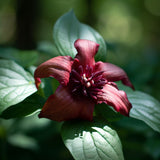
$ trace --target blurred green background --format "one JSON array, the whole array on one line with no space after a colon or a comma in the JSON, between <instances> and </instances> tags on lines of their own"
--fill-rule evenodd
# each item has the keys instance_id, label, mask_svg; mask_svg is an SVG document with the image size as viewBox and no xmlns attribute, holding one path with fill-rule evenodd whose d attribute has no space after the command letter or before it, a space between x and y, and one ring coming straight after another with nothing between
<instances>
[{"instance_id":1,"label":"blurred green background","mask_svg":"<svg viewBox=\"0 0 160 160\"><path fill-rule=\"evenodd\" d=\"M3 48L11 47L23 50L36 50L40 51L45 50L52 52L53 37L52 32L54 24L59 17L73 8L77 17L80 21L89 25L96 29L103 37L106 41L108 49L107 56L107 61L120 66L126 71L136 89L150 94L159 100L160 100L160 96L159 92L160 88L160 7L160 0L66 0L11 0L0 0L0 47ZM13 159L20 160L41 160L43 159L48 160L52 159L57 160L71 160L72 157L63 144L60 134L60 129L61 123L59 123L44 119L39 120L36 115L30 117L10 120L0 120L0 160L9 160ZM141 160L145 159L150 160L160 160L160 135L149 128L143 123L136 120L123 118L121 121L112 124L115 129L118 133L122 141L125 158L127 160ZM44 59L43 55L39 59Z\"/></svg>"}]
</instances>

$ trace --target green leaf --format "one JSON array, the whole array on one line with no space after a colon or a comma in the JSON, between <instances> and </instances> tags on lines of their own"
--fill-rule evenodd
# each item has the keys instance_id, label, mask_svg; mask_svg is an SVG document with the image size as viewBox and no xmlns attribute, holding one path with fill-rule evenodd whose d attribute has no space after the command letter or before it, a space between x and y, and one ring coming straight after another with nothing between
<instances>
[{"instance_id":1,"label":"green leaf","mask_svg":"<svg viewBox=\"0 0 160 160\"><path fill-rule=\"evenodd\" d=\"M8 142L14 146L16 146L22 148L31 150L35 150L38 149L39 146L38 145L37 141L35 139L20 133L18 134L11 134L13 135L8 137Z\"/></svg>"},{"instance_id":2,"label":"green leaf","mask_svg":"<svg viewBox=\"0 0 160 160\"><path fill-rule=\"evenodd\" d=\"M120 113L116 112L112 107L107 105L108 104L101 103L103 104L98 104L95 106L95 110L94 110L96 114L97 117L98 115L98 117L108 121L111 122L119 120L123 117Z\"/></svg>"},{"instance_id":3,"label":"green leaf","mask_svg":"<svg viewBox=\"0 0 160 160\"><path fill-rule=\"evenodd\" d=\"M13 48L0 48L0 57L3 58L13 60L24 67L28 67L35 64L36 63L38 58L38 54L37 52L33 50L34 51L27 51L23 50L25 51L15 49Z\"/></svg>"},{"instance_id":4,"label":"green leaf","mask_svg":"<svg viewBox=\"0 0 160 160\"><path fill-rule=\"evenodd\" d=\"M50 42L44 41L42 41L38 43L37 50L40 52L45 53L52 58L60 55L59 54L59 53L55 45L56 44L54 44Z\"/></svg>"},{"instance_id":5,"label":"green leaf","mask_svg":"<svg viewBox=\"0 0 160 160\"><path fill-rule=\"evenodd\" d=\"M157 131L160 132L160 104L156 99L149 95L139 91L137 91L133 94L128 94L128 97L130 101L133 105L133 108L131 109L130 116L132 117L143 121L147 124L152 128Z\"/></svg>"},{"instance_id":6,"label":"green leaf","mask_svg":"<svg viewBox=\"0 0 160 160\"><path fill-rule=\"evenodd\" d=\"M62 127L62 136L64 143L69 150L73 157L77 160L124 160L123 155L121 143L119 138L116 132L109 127L100 122L100 123L91 122L77 121L73 121L69 122L65 122Z\"/></svg>"},{"instance_id":7,"label":"green leaf","mask_svg":"<svg viewBox=\"0 0 160 160\"><path fill-rule=\"evenodd\" d=\"M6 119L16 118L19 117L23 117L31 114L36 113L43 107L44 103L45 102L43 98L36 94L34 94L28 97L23 101L15 105L9 107L1 113L0 117Z\"/></svg>"},{"instance_id":8,"label":"green leaf","mask_svg":"<svg viewBox=\"0 0 160 160\"><path fill-rule=\"evenodd\" d=\"M54 27L53 34L54 41L60 54L63 55L69 55L73 57L73 59L77 52L74 46L74 42L78 39L85 39L93 41L98 43L99 44L100 44L99 50L95 58L98 60L106 61L106 45L104 40L99 33L89 26L85 24L80 23L77 19L73 11L70 11L58 19Z\"/></svg>"},{"instance_id":9,"label":"green leaf","mask_svg":"<svg viewBox=\"0 0 160 160\"><path fill-rule=\"evenodd\" d=\"M20 102L24 100L24 99L32 94L37 91L36 87L35 86L33 76L27 72L20 66L13 61L9 60L0 60L0 113L10 106L11 106Z\"/></svg>"},{"instance_id":10,"label":"green leaf","mask_svg":"<svg viewBox=\"0 0 160 160\"><path fill-rule=\"evenodd\" d=\"M159 132L160 132L160 102L151 96L145 93L138 91L134 91L121 85L119 85L122 90L126 90L125 91L127 94L129 100L132 104L132 108L130 112L130 117L132 117L143 121L153 129Z\"/></svg>"}]
</instances>

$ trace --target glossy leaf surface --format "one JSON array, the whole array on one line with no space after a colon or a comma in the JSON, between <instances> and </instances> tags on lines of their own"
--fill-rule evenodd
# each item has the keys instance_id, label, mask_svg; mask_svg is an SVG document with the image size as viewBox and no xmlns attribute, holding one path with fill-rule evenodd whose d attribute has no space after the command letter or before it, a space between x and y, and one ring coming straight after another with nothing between
<instances>
[{"instance_id":1,"label":"glossy leaf surface","mask_svg":"<svg viewBox=\"0 0 160 160\"><path fill-rule=\"evenodd\" d=\"M121 143L118 136L116 132L109 127L105 125L102 124L104 123L84 122L79 122L73 121L71 122L65 122L62 127L62 137L65 144L74 158L74 159L79 160L124 160L123 156Z\"/></svg>"},{"instance_id":2,"label":"glossy leaf surface","mask_svg":"<svg viewBox=\"0 0 160 160\"><path fill-rule=\"evenodd\" d=\"M36 87L35 86L33 76L27 72L20 66L13 61L7 60L0 60L0 113L10 106L18 103L24 100L24 99L32 94L37 91Z\"/></svg>"},{"instance_id":3,"label":"glossy leaf surface","mask_svg":"<svg viewBox=\"0 0 160 160\"><path fill-rule=\"evenodd\" d=\"M53 37L55 42L55 44L58 50L61 55L69 55L74 58L74 57L77 53L77 52L74 46L74 42L78 39L85 39L90 40L96 42L101 45L100 46L97 55L94 57L98 60L106 61L106 45L104 40L99 33L89 26L81 23L78 21L73 11L70 11L58 19L54 27L53 33Z\"/></svg>"},{"instance_id":4,"label":"glossy leaf surface","mask_svg":"<svg viewBox=\"0 0 160 160\"><path fill-rule=\"evenodd\" d=\"M134 91L121 85L119 85L122 90L126 90L125 91L127 94L129 100L132 104L132 108L130 112L130 117L132 117L143 121L153 129L159 132L160 132L160 102L153 97L145 93L138 91Z\"/></svg>"}]
</instances>

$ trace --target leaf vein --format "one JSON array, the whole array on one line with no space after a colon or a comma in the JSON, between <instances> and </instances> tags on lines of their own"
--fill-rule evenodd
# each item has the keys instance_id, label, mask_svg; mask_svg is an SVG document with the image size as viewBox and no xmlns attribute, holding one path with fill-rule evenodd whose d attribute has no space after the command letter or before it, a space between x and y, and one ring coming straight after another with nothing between
<instances>
[{"instance_id":1,"label":"leaf vein","mask_svg":"<svg viewBox=\"0 0 160 160\"><path fill-rule=\"evenodd\" d=\"M113 149L117 156L118 158L119 156L119 155L114 147L102 134L98 131L97 131L104 140L108 142ZM114 136L111 134L110 134L110 135Z\"/></svg>"}]
</instances>

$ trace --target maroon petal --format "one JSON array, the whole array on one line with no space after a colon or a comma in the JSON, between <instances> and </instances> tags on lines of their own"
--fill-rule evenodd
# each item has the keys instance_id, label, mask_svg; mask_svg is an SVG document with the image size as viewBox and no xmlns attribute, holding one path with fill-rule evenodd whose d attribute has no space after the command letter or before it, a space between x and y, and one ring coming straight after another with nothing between
<instances>
[{"instance_id":1,"label":"maroon petal","mask_svg":"<svg viewBox=\"0 0 160 160\"><path fill-rule=\"evenodd\" d=\"M95 42L89 40L79 39L75 41L74 45L78 52L78 53L75 58L77 58L82 65L84 66L88 65L89 66L93 66L95 63L94 57L98 50L99 46L100 45Z\"/></svg>"},{"instance_id":2,"label":"maroon petal","mask_svg":"<svg viewBox=\"0 0 160 160\"><path fill-rule=\"evenodd\" d=\"M124 91L118 90L118 89L115 83L111 82L113 83L108 83L103 87L102 92L99 92L97 96L97 99L98 103L102 103L103 102L113 107L116 111L121 113L122 114L126 116L129 116L129 112L132 107L131 103L128 100L126 93Z\"/></svg>"},{"instance_id":3,"label":"maroon petal","mask_svg":"<svg viewBox=\"0 0 160 160\"><path fill-rule=\"evenodd\" d=\"M59 81L62 85L67 85L67 82L68 84L70 74L73 61L73 59L69 56L60 56L53 58L45 62L38 66L34 74L35 82L38 89L38 85L39 86L41 82L40 78L53 77Z\"/></svg>"},{"instance_id":4,"label":"maroon petal","mask_svg":"<svg viewBox=\"0 0 160 160\"><path fill-rule=\"evenodd\" d=\"M127 75L124 70L117 66L110 63L104 63L100 61L96 63L96 70L103 71L104 71L103 75L105 79L106 77L107 81L114 82L112 81L117 81L121 80L123 84L124 84L132 88L133 90L134 88L134 87L130 81Z\"/></svg>"},{"instance_id":5,"label":"maroon petal","mask_svg":"<svg viewBox=\"0 0 160 160\"><path fill-rule=\"evenodd\" d=\"M59 86L54 95L51 95L46 102L42 109L42 110L39 115L40 118L48 118L55 121L64 121L74 119L82 119L91 121L93 117L94 103L86 100L81 100L77 101L73 98L69 92L67 87Z\"/></svg>"}]
</instances>

